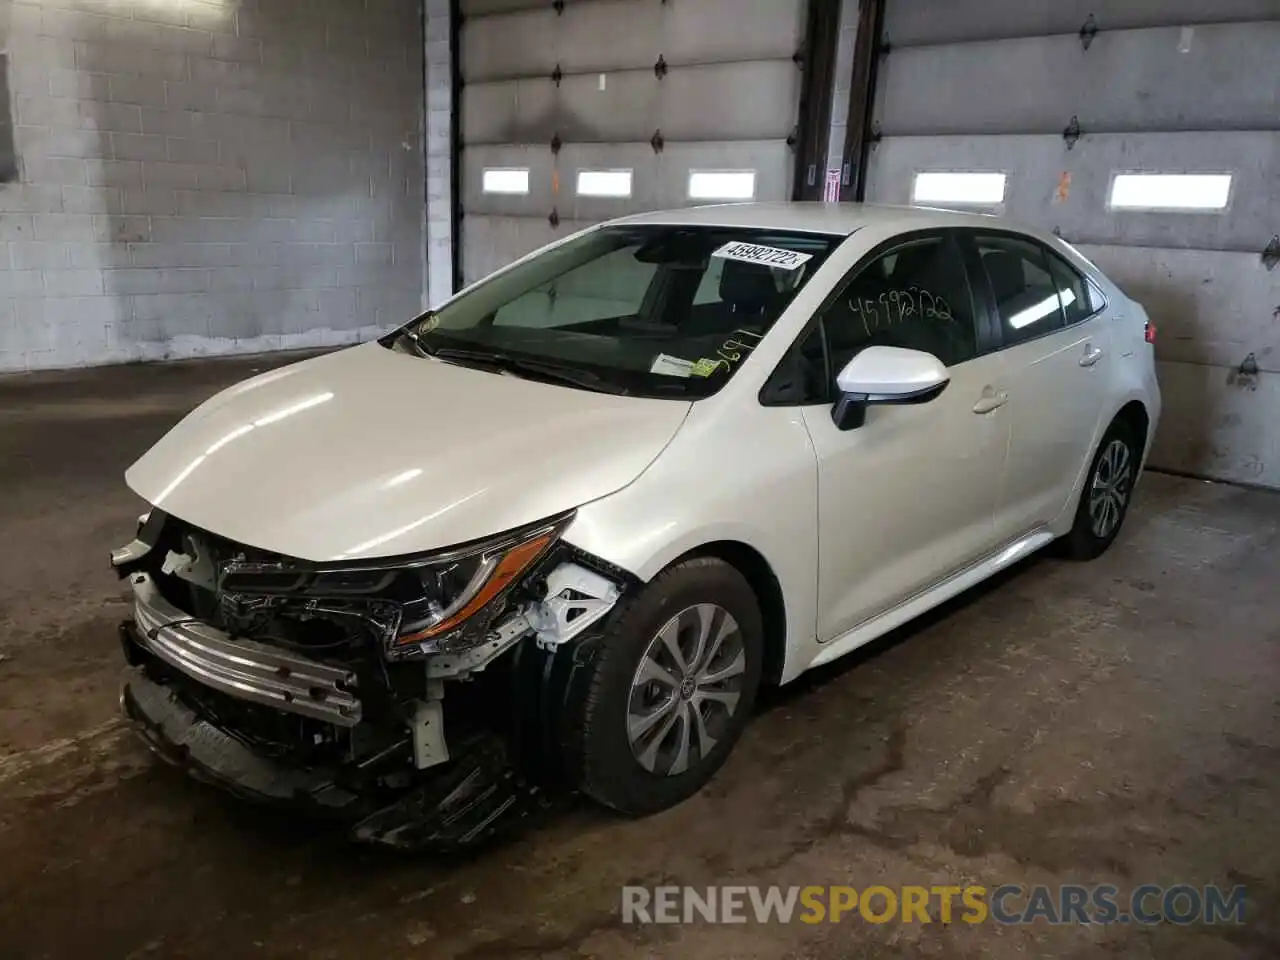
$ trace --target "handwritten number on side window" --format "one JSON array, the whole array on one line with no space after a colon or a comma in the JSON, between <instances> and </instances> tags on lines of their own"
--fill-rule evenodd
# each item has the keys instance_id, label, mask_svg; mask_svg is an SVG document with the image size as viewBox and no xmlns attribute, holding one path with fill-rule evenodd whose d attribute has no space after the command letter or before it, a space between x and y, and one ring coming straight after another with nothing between
<instances>
[{"instance_id":1,"label":"handwritten number on side window","mask_svg":"<svg viewBox=\"0 0 1280 960\"><path fill-rule=\"evenodd\" d=\"M880 294L878 301L867 298L849 298L848 304L851 311L861 317L866 336L881 327L881 306L884 311L884 327L890 327L917 315L925 319L933 319L949 322L955 320L950 307L945 299L926 290L913 286L906 290L894 290Z\"/></svg>"}]
</instances>

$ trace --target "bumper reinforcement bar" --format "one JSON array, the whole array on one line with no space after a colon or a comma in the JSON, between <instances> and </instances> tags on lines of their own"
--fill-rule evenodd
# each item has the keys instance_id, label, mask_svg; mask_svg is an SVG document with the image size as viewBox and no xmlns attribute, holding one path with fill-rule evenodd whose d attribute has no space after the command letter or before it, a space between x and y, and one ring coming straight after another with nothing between
<instances>
[{"instance_id":1,"label":"bumper reinforcement bar","mask_svg":"<svg viewBox=\"0 0 1280 960\"><path fill-rule=\"evenodd\" d=\"M231 639L226 633L190 617L164 599L150 575L138 571L129 577L133 592L137 642L156 657L203 684L231 696L349 728L361 722L362 704L353 692L357 682L354 672L316 662L298 655L249 640Z\"/></svg>"}]
</instances>

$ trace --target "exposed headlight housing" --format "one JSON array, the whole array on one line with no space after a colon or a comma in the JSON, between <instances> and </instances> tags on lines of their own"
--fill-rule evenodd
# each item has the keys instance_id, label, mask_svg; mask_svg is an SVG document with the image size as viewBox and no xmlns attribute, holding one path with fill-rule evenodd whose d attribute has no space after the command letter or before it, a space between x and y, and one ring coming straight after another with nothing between
<instances>
[{"instance_id":1,"label":"exposed headlight housing","mask_svg":"<svg viewBox=\"0 0 1280 960\"><path fill-rule=\"evenodd\" d=\"M343 600L346 607L362 598L377 602L385 655L396 660L467 649L483 642L493 617L501 610L501 600L552 547L573 515L567 514L540 524L456 549L417 557L306 566L290 563L232 561L223 565L218 592L226 598L268 597L295 598L309 602ZM387 618L388 600L399 615Z\"/></svg>"},{"instance_id":2,"label":"exposed headlight housing","mask_svg":"<svg viewBox=\"0 0 1280 960\"><path fill-rule=\"evenodd\" d=\"M417 644L423 653L444 652L472 645L469 640L477 631L463 629L471 620L505 594L534 563L543 556L559 536L560 528L553 527L538 530L519 539L491 544L475 552L437 561L413 569L423 590L421 599L406 603L395 645L400 648ZM488 628L488 617L480 629Z\"/></svg>"}]
</instances>

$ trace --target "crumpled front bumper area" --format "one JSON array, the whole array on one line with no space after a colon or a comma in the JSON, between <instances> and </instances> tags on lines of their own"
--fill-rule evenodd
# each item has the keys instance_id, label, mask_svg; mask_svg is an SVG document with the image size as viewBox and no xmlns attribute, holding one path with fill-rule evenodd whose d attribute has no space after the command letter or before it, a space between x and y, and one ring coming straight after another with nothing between
<instances>
[{"instance_id":1,"label":"crumpled front bumper area","mask_svg":"<svg viewBox=\"0 0 1280 960\"><path fill-rule=\"evenodd\" d=\"M345 823L352 839L406 850L448 852L464 850L510 832L516 825L553 809L552 796L517 774L510 766L502 746L490 738L475 742L451 763L409 786L394 798L375 798L346 790L336 782L336 771L298 769L270 761L187 707L173 691L147 677L144 668L136 667L122 689L121 704L126 717L156 755L196 778L249 800L289 806Z\"/></svg>"},{"instance_id":2,"label":"crumpled front bumper area","mask_svg":"<svg viewBox=\"0 0 1280 960\"><path fill-rule=\"evenodd\" d=\"M270 760L196 713L179 699L175 692L149 678L143 667L135 667L121 690L121 707L127 718L157 756L185 770L195 778L213 784L245 798L260 801L296 804L303 803L319 811L344 812L357 815L366 809L359 796L334 784L334 770L292 768ZM122 625L122 630L131 631L130 625Z\"/></svg>"},{"instance_id":3,"label":"crumpled front bumper area","mask_svg":"<svg viewBox=\"0 0 1280 960\"><path fill-rule=\"evenodd\" d=\"M156 755L197 779L249 800L288 807L343 823L355 839L404 849L443 851L465 849L510 831L514 825L548 809L551 799L543 789L514 771L505 745L494 736L479 736L451 744L451 761L427 771L414 771L408 750L394 789L370 771L339 765L308 765L267 755L202 711L183 695L183 685L165 678L183 678L258 708L351 729L350 713L334 713L348 684L333 688L333 696L284 697L287 685L326 666L275 650L270 655L296 661L283 676L266 669L256 652L265 646L232 639L204 623L170 615L162 598L134 574L135 620L120 624L121 644L132 669L121 690L121 706L126 718ZM396 764L390 755L381 765Z\"/></svg>"}]
</instances>

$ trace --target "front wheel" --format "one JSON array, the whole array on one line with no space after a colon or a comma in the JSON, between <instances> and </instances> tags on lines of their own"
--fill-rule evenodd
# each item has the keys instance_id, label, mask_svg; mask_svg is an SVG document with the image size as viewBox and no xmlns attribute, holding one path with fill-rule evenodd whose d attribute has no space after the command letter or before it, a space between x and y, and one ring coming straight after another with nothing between
<instances>
[{"instance_id":1,"label":"front wheel","mask_svg":"<svg viewBox=\"0 0 1280 960\"><path fill-rule=\"evenodd\" d=\"M583 696L570 700L570 759L581 791L604 804L631 815L647 814L675 805L700 789L723 764L750 717L762 671L763 627L757 599L747 581L734 567L716 558L697 558L678 564L659 575L611 618L591 659Z\"/></svg>"},{"instance_id":2,"label":"front wheel","mask_svg":"<svg viewBox=\"0 0 1280 960\"><path fill-rule=\"evenodd\" d=\"M1132 494L1140 457L1133 434L1126 423L1114 423L1101 441L1083 488L1072 530L1063 538L1062 545L1067 558L1078 560L1089 560L1100 556L1116 538L1126 517Z\"/></svg>"}]
</instances>

